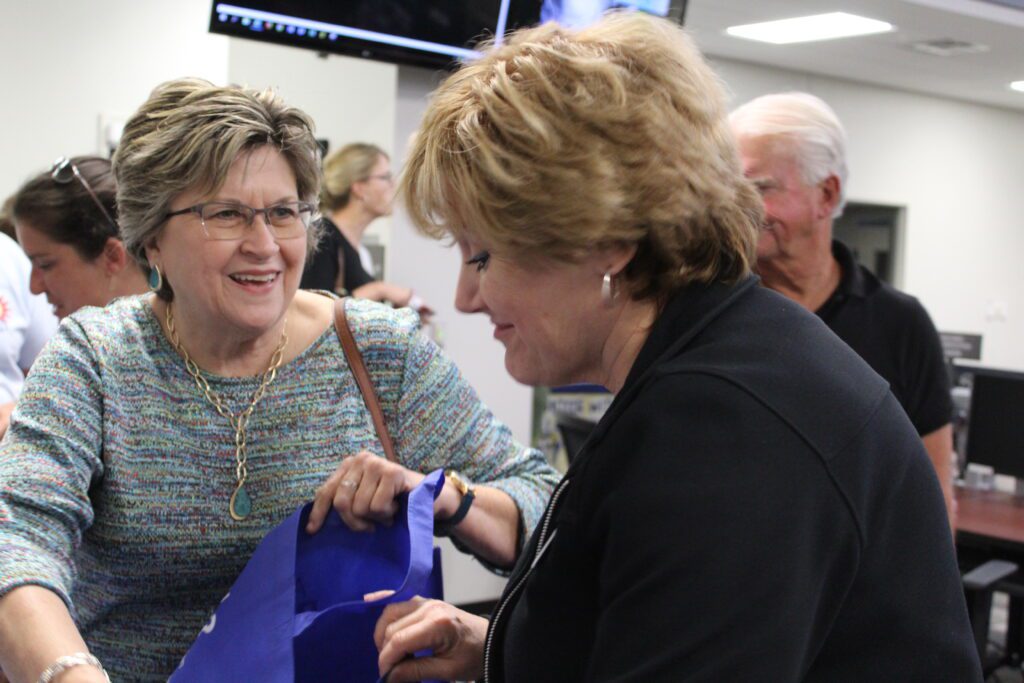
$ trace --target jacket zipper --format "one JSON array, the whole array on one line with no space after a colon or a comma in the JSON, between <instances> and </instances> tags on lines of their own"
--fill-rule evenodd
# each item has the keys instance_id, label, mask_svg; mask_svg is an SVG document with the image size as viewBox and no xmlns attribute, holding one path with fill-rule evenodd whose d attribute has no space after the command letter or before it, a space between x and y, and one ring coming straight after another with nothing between
<instances>
[{"instance_id":1,"label":"jacket zipper","mask_svg":"<svg viewBox=\"0 0 1024 683\"><path fill-rule=\"evenodd\" d=\"M497 625L506 607L523 585L533 570L534 564L533 563L523 574L500 602L491 621L490 628L485 640L484 659L484 683L490 683L491 679L490 670L490 663L494 637L497 630ZM559 497L567 487L570 480L566 477L558 486L552 496L545 515L532 560L534 563L540 552L544 549L548 531Z\"/></svg>"}]
</instances>

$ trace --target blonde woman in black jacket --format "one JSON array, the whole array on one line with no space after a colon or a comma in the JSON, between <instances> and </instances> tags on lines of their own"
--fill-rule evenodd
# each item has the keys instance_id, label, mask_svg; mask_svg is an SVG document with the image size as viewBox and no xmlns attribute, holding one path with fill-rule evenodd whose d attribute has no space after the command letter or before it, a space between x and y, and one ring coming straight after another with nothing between
<instances>
[{"instance_id":1,"label":"blonde woman in black jacket","mask_svg":"<svg viewBox=\"0 0 1024 683\"><path fill-rule=\"evenodd\" d=\"M520 33L451 76L435 94L409 159L403 188L412 218L428 234L453 237L463 256L456 305L489 316L512 377L529 384L603 383L617 398L563 478L489 621L439 602L418 600L388 607L377 628L381 672L393 683L429 678L537 681L980 681L980 676L940 488L920 440L884 382L814 316L764 287L749 273L762 201L743 177L725 116L721 86L681 28L637 14L617 14L576 33L548 25ZM410 658L427 647L432 657Z\"/></svg>"}]
</instances>

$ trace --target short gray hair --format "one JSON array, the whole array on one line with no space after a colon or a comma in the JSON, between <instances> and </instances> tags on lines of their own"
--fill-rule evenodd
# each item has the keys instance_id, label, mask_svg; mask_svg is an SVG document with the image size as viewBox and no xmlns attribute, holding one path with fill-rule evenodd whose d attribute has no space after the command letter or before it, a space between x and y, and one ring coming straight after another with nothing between
<instances>
[{"instance_id":1,"label":"short gray hair","mask_svg":"<svg viewBox=\"0 0 1024 683\"><path fill-rule=\"evenodd\" d=\"M302 201L316 203L321 185L320 150L314 135L312 119L299 109L289 106L271 90L258 90L235 86L216 86L202 79L187 78L167 82L158 86L143 105L128 120L113 160L121 235L126 247L147 274L150 268L144 250L160 234L172 201L184 191L195 189L202 193L215 193L224 183L231 165L242 155L264 145L271 145L285 157L296 177L298 198ZM309 253L316 248L321 228L314 215L307 241ZM174 295L166 285L158 294L167 301Z\"/></svg>"},{"instance_id":2,"label":"short gray hair","mask_svg":"<svg viewBox=\"0 0 1024 683\"><path fill-rule=\"evenodd\" d=\"M730 116L730 122L736 134L760 137L778 137L790 142L805 182L812 184L819 182L834 174L840 181L839 201L833 216L840 215L845 204L848 172L846 157L846 133L834 111L821 99L808 93L790 92L761 96L737 108Z\"/></svg>"}]
</instances>

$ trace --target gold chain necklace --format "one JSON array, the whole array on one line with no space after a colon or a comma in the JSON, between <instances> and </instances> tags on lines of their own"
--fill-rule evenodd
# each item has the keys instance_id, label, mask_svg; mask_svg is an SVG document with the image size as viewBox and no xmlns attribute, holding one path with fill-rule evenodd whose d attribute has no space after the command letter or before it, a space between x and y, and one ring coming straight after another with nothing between
<instances>
[{"instance_id":1,"label":"gold chain necklace","mask_svg":"<svg viewBox=\"0 0 1024 683\"><path fill-rule=\"evenodd\" d=\"M175 328L172 307L169 303L166 307L166 322L170 341L173 346L184 359L186 368L202 394L215 408L220 415L226 418L235 430L235 451L237 484L230 498L228 508L230 516L237 521L244 520L252 511L252 499L244 487L247 476L247 454L246 429L247 423L254 409L263 396L267 388L274 380L283 360L283 352L288 340L286 329L286 318L280 341L272 356L267 370L263 373L260 384L254 393L247 408L234 415L224 407L221 397L212 389L199 368L181 344Z\"/></svg>"}]
</instances>

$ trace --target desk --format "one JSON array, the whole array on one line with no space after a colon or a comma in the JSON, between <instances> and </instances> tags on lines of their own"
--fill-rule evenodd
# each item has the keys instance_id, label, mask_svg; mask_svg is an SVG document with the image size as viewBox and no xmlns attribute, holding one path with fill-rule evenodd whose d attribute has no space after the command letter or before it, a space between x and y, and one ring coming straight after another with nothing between
<instances>
[{"instance_id":1,"label":"desk","mask_svg":"<svg viewBox=\"0 0 1024 683\"><path fill-rule=\"evenodd\" d=\"M973 547L979 545L1000 547L1011 553L1024 556L1024 499L1016 497L1012 494L998 491L981 491L956 486L955 495L958 504L957 533L958 548L961 544Z\"/></svg>"},{"instance_id":2,"label":"desk","mask_svg":"<svg viewBox=\"0 0 1024 683\"><path fill-rule=\"evenodd\" d=\"M986 491L957 487L954 492L958 505L956 544L958 560L962 571L970 570L989 560L1006 560L1024 568L1024 500L1009 493L997 491ZM996 584L995 589L1008 594L1011 598L1008 619L1005 653L1000 661L1020 662L1022 655L1022 626L1024 619L1024 572L1018 571ZM975 635L987 672L996 665L986 657L991 603L991 591L982 596L968 594L968 603Z\"/></svg>"}]
</instances>

